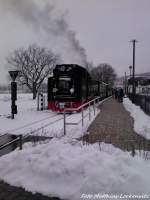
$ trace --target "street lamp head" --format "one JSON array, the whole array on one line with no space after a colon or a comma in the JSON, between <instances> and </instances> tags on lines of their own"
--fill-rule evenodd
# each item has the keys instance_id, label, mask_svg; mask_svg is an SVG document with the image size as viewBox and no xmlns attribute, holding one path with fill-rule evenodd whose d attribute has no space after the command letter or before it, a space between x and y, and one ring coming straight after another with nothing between
<instances>
[{"instance_id":1,"label":"street lamp head","mask_svg":"<svg viewBox=\"0 0 150 200\"><path fill-rule=\"evenodd\" d=\"M15 81L20 71L18 70L12 70L14 71L9 71L9 73L12 79L12 81Z\"/></svg>"},{"instance_id":2,"label":"street lamp head","mask_svg":"<svg viewBox=\"0 0 150 200\"><path fill-rule=\"evenodd\" d=\"M132 68L132 66L129 66L130 71Z\"/></svg>"}]
</instances>

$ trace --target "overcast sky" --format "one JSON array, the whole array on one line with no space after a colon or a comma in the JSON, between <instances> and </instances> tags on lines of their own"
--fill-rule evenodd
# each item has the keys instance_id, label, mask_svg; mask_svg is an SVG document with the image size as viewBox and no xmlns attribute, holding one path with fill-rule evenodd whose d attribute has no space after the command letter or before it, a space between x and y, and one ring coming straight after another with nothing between
<instances>
[{"instance_id":1,"label":"overcast sky","mask_svg":"<svg viewBox=\"0 0 150 200\"><path fill-rule=\"evenodd\" d=\"M88 61L92 61L96 65L105 62L111 64L119 75L124 75L125 70L129 74L129 65L132 65L132 45L129 40L136 39L139 41L136 45L136 71L137 73L150 71L150 0L41 0L0 0L0 83L6 82L6 73L7 69L5 61L7 56L15 49L23 46L26 47L30 44L35 42L48 47L62 55L64 63L74 62L81 64L85 60L84 52L80 51L81 46L85 49ZM60 19L63 15L63 18L68 24L67 28L65 27L63 32L60 31L62 25L59 26L55 19ZM55 4L55 8L48 9L45 11L45 2L46 6ZM76 35L68 36L69 29L73 30ZM73 46L76 41L77 38L80 44ZM45 19L47 22L43 25ZM46 31L40 30L44 28Z\"/></svg>"}]
</instances>

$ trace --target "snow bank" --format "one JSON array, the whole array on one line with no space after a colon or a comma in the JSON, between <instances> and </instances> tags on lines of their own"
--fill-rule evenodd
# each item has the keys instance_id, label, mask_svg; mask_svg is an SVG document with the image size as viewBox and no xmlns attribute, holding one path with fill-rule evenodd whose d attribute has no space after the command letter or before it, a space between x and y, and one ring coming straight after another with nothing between
<instances>
[{"instance_id":1,"label":"snow bank","mask_svg":"<svg viewBox=\"0 0 150 200\"><path fill-rule=\"evenodd\" d=\"M38 147L29 147L21 151L15 151L7 155L0 158L0 178L12 185L25 188L26 190L34 193L39 192L45 195L51 196L59 196L57 197L73 200L79 200L82 194L108 193L111 194L133 194L150 193L150 188L149 169L150 161L145 161L138 157L132 158L129 153L125 153L109 145L103 144L101 147L101 152L98 144L83 146L79 143L72 145L62 140L53 139L50 143L37 146Z\"/></svg>"},{"instance_id":2,"label":"snow bank","mask_svg":"<svg viewBox=\"0 0 150 200\"><path fill-rule=\"evenodd\" d=\"M135 133L136 131L139 135L143 135L145 138L150 139L150 116L146 115L142 110L140 107L141 106L137 106L131 102L128 98L124 98L124 100L123 104L127 111L129 111L131 116L133 117L134 121L134 127Z\"/></svg>"}]
</instances>

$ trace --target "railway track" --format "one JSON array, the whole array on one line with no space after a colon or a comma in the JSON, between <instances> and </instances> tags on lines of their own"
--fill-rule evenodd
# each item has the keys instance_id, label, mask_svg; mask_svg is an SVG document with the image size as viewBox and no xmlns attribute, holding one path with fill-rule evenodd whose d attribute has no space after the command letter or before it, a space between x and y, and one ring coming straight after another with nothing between
<instances>
[{"instance_id":1,"label":"railway track","mask_svg":"<svg viewBox=\"0 0 150 200\"><path fill-rule=\"evenodd\" d=\"M36 141L41 141L48 139L52 139L52 137L34 135L36 132L41 130L46 127L50 126L50 125L55 123L63 119L61 115L61 117L57 117L60 116L57 114L55 114L48 117L43 118L39 120L26 124L17 128L11 129L8 130L0 135L0 156L1 156L8 153L12 151L19 146L23 144L20 143L23 143L31 141L35 142ZM36 125L37 128L35 130L29 131L29 129L33 129L33 125ZM19 134L15 134L18 130L21 133ZM43 125L41 126L40 124L42 121ZM22 131L24 132L21 132Z\"/></svg>"}]
</instances>

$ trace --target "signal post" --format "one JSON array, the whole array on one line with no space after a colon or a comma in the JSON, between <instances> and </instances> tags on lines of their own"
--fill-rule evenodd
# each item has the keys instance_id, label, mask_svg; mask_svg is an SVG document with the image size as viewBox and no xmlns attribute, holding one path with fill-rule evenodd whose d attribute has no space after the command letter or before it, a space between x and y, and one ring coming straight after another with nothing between
<instances>
[{"instance_id":1,"label":"signal post","mask_svg":"<svg viewBox=\"0 0 150 200\"><path fill-rule=\"evenodd\" d=\"M12 117L10 118L14 119L14 114L17 114L17 107L16 103L17 97L17 83L15 81L19 73L19 71L9 71L9 73L12 79L11 86L11 115Z\"/></svg>"}]
</instances>

